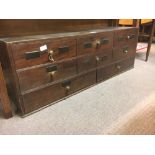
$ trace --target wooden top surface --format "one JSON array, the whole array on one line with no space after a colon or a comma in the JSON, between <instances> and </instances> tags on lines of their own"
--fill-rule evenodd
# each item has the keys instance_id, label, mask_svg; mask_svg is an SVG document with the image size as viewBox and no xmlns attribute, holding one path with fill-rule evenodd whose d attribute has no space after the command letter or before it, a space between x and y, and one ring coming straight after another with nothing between
<instances>
[{"instance_id":1,"label":"wooden top surface","mask_svg":"<svg viewBox=\"0 0 155 155\"><path fill-rule=\"evenodd\" d=\"M70 32L58 33L54 33L42 35L36 35L26 36L14 37L0 38L0 41L7 43L13 43L24 42L29 41L42 40L47 39L60 38L72 36L79 36L92 34L104 32L114 31L115 29L115 31L120 30L133 29L133 27L105 27L107 28L99 29L94 29L75 32Z\"/></svg>"}]
</instances>

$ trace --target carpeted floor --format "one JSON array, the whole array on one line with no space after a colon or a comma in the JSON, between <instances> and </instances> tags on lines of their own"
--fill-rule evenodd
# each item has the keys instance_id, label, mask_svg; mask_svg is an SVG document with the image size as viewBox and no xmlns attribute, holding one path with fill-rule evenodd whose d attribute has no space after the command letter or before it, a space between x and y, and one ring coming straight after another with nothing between
<instances>
[{"instance_id":1,"label":"carpeted floor","mask_svg":"<svg viewBox=\"0 0 155 155\"><path fill-rule=\"evenodd\" d=\"M155 90L155 45L153 45L151 49L151 53L148 62L144 62L145 56L145 52L139 52L136 57L135 68L122 74L97 85L67 99L45 109L36 113L25 118L22 118L17 115L12 118L8 120L3 119L1 115L0 120L0 134L101 134L110 126L140 103Z\"/></svg>"}]
</instances>

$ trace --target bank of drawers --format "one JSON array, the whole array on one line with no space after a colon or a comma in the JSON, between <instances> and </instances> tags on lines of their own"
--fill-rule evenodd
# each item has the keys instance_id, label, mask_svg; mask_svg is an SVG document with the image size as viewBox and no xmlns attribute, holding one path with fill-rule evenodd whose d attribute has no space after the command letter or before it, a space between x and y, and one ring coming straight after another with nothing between
<instances>
[{"instance_id":1,"label":"bank of drawers","mask_svg":"<svg viewBox=\"0 0 155 155\"><path fill-rule=\"evenodd\" d=\"M52 38L36 40L28 40L20 42L16 42L11 45L15 71L18 79L18 84L20 88L20 96L22 96L22 104L20 104L22 110L22 115L32 112L53 102L63 98L85 88L107 79L128 69L133 67L137 40L137 29L133 28L125 29L117 29L117 28L110 31L106 31L94 33L90 33L57 38Z\"/></svg>"}]
</instances>

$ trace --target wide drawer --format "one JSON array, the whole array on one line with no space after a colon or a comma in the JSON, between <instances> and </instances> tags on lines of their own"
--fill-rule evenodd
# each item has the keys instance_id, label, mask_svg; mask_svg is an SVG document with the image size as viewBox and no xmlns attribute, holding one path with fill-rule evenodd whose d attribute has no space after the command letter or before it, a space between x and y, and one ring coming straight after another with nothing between
<instances>
[{"instance_id":1,"label":"wide drawer","mask_svg":"<svg viewBox=\"0 0 155 155\"><path fill-rule=\"evenodd\" d=\"M90 55L88 55L80 57L77 59L78 73L80 73L86 71L87 71L96 67L96 59L94 54Z\"/></svg>"},{"instance_id":2,"label":"wide drawer","mask_svg":"<svg viewBox=\"0 0 155 155\"><path fill-rule=\"evenodd\" d=\"M96 55L97 67L103 66L108 64L108 63L112 62L112 53L113 55L111 48L110 50L108 49L109 50L104 50L101 52L96 53Z\"/></svg>"},{"instance_id":3,"label":"wide drawer","mask_svg":"<svg viewBox=\"0 0 155 155\"><path fill-rule=\"evenodd\" d=\"M130 57L135 56L136 50L136 45L134 44L130 45L123 45L120 47L115 47L113 51L113 59L116 60L125 59Z\"/></svg>"},{"instance_id":4,"label":"wide drawer","mask_svg":"<svg viewBox=\"0 0 155 155\"><path fill-rule=\"evenodd\" d=\"M73 59L69 60L57 63L43 65L41 66L37 66L29 68L23 69L17 71L18 76L20 85L20 88L22 92L27 90L32 89L39 86L54 82L58 80L62 80L71 76L73 76L77 74L77 66L76 59Z\"/></svg>"},{"instance_id":5,"label":"wide drawer","mask_svg":"<svg viewBox=\"0 0 155 155\"><path fill-rule=\"evenodd\" d=\"M35 90L35 91L24 94L23 93L23 98L25 113L26 114L38 109L51 103L73 93L96 83L96 71L92 71L88 73L78 76L77 77L66 80L60 83L55 84L41 89Z\"/></svg>"},{"instance_id":6,"label":"wide drawer","mask_svg":"<svg viewBox=\"0 0 155 155\"><path fill-rule=\"evenodd\" d=\"M117 47L125 44L136 43L137 43L138 31L138 29L136 28L129 28L131 29L122 30L118 30L114 32L114 47Z\"/></svg>"},{"instance_id":7,"label":"wide drawer","mask_svg":"<svg viewBox=\"0 0 155 155\"><path fill-rule=\"evenodd\" d=\"M134 57L130 57L132 58L126 59L125 60L109 65L105 67L99 68L97 70L97 82L103 81L117 74L121 73L121 72L133 67L134 65Z\"/></svg>"},{"instance_id":8,"label":"wide drawer","mask_svg":"<svg viewBox=\"0 0 155 155\"><path fill-rule=\"evenodd\" d=\"M95 52L99 52L103 50L104 49L106 49L111 48L112 50L113 42L113 32L101 32L103 33L99 33L85 36L81 37L78 38L77 43L77 55L91 54Z\"/></svg>"},{"instance_id":9,"label":"wide drawer","mask_svg":"<svg viewBox=\"0 0 155 155\"><path fill-rule=\"evenodd\" d=\"M27 67L51 62L51 63L55 61L73 57L76 56L76 39L72 38L61 38L57 39L53 39L36 41L31 41L18 43L14 43L12 46L12 50L16 69L24 68Z\"/></svg>"}]
</instances>

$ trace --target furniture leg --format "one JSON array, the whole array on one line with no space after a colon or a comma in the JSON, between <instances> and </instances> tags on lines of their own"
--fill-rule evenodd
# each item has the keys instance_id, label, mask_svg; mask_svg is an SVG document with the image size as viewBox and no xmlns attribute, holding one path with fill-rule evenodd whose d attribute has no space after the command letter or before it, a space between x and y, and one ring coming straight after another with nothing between
<instances>
[{"instance_id":1,"label":"furniture leg","mask_svg":"<svg viewBox=\"0 0 155 155\"><path fill-rule=\"evenodd\" d=\"M154 33L155 25L155 19L153 19L151 32L150 33L149 39L148 46L146 54L146 58L145 61L147 61L150 53L151 46Z\"/></svg>"},{"instance_id":2,"label":"furniture leg","mask_svg":"<svg viewBox=\"0 0 155 155\"><path fill-rule=\"evenodd\" d=\"M12 112L10 103L8 95L5 81L2 70L1 63L0 64L0 98L3 110L4 117L7 118L13 117L12 116Z\"/></svg>"}]
</instances>

